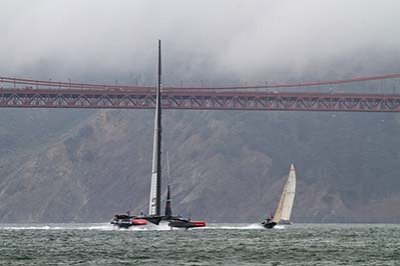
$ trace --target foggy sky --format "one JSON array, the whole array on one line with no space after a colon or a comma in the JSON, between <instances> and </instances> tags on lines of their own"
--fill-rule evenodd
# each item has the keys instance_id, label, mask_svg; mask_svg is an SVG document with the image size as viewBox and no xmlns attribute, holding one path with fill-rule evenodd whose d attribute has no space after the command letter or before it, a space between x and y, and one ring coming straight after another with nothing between
<instances>
[{"instance_id":1,"label":"foggy sky","mask_svg":"<svg viewBox=\"0 0 400 266\"><path fill-rule=\"evenodd\" d=\"M399 52L400 37L400 1L394 0L325 0L288 1L248 0L211 0L193 1L189 0L161 1L142 0L138 1L72 0L43 0L39 1L1 0L0 5L0 28L1 32L0 53L0 75L13 76L33 76L65 80L69 77L77 79L100 74L106 82L129 77L133 79L149 75L155 71L157 40L162 39L163 45L165 73L177 79L216 79L219 74L230 78L259 79L281 69L299 72L319 64L325 64L350 55L362 58L365 54L359 51L373 50L377 60L387 52Z\"/></svg>"}]
</instances>

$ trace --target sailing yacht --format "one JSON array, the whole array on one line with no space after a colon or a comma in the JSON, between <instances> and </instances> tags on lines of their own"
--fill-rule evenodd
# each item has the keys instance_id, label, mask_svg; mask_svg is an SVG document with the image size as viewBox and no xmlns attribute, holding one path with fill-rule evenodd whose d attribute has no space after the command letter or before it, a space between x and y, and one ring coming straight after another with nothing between
<instances>
[{"instance_id":1,"label":"sailing yacht","mask_svg":"<svg viewBox=\"0 0 400 266\"><path fill-rule=\"evenodd\" d=\"M191 218L187 219L180 216L175 216L172 214L171 203L170 189L170 185L168 183L167 194L166 205L165 210L165 214L162 219L163 220L168 222L168 226L172 229L173 228L183 228L186 230L190 228L206 227L206 223L203 221L191 221Z\"/></svg>"},{"instance_id":2,"label":"sailing yacht","mask_svg":"<svg viewBox=\"0 0 400 266\"><path fill-rule=\"evenodd\" d=\"M160 210L161 204L161 86L162 88L161 79L161 40L159 40L158 51L158 83L156 93L155 121L154 128L153 150L152 163L151 185L150 190L149 210L149 214L145 216L145 215L136 216L132 215L128 212L127 214L116 214L110 223L119 227L120 228L127 228L138 225L145 225L148 221L157 225L159 224L163 217L162 218Z\"/></svg>"},{"instance_id":3,"label":"sailing yacht","mask_svg":"<svg viewBox=\"0 0 400 266\"><path fill-rule=\"evenodd\" d=\"M161 88L162 88L161 77L161 40L159 40L158 53L158 84L156 94L156 100L155 117L154 130L153 149L151 181L149 205L149 215L131 216L130 213L124 214L116 214L110 223L122 228L128 228L132 226L143 225L147 224L147 221L157 225L162 221L168 221L170 227L177 227L186 229L196 227L203 227L207 224L202 221L190 221L190 219L185 219L179 216L173 216L171 208L170 187L168 183L168 186L165 215L161 215L161 178L162 174L161 159L162 129Z\"/></svg>"},{"instance_id":4,"label":"sailing yacht","mask_svg":"<svg viewBox=\"0 0 400 266\"><path fill-rule=\"evenodd\" d=\"M294 164L293 166L293 162L290 167L289 175L283 190L279 203L274 215L271 214L268 218L261 223L265 228L273 228L277 224L291 224L290 218L293 207L295 195L296 185L296 174Z\"/></svg>"},{"instance_id":5,"label":"sailing yacht","mask_svg":"<svg viewBox=\"0 0 400 266\"><path fill-rule=\"evenodd\" d=\"M168 176L167 195L165 209L165 214L162 218L163 221L167 221L170 228L185 228L183 229L187 230L190 228L206 227L206 223L203 221L191 221L191 219L186 219L180 216L175 216L172 214L171 199L170 183L169 183L171 176L170 178L170 174L169 157L167 152L167 168Z\"/></svg>"}]
</instances>

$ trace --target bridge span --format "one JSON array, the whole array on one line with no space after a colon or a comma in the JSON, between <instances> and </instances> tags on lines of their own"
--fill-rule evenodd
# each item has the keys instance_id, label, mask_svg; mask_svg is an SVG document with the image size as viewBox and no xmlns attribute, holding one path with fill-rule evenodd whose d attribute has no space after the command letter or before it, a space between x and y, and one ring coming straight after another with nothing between
<instances>
[{"instance_id":1,"label":"bridge span","mask_svg":"<svg viewBox=\"0 0 400 266\"><path fill-rule=\"evenodd\" d=\"M192 88L167 87L163 89L162 105L166 109L220 110L240 110L279 111L324 111L359 112L400 112L400 94L364 93L312 92L262 91L248 90L249 87L255 89L255 85L247 87ZM142 87L72 83L30 80L26 79L17 79L0 77L0 107L27 108L105 108L128 109L152 109L155 105L155 93L153 87ZM318 86L318 84L308 83L308 86L300 84L294 84L298 87ZM260 86L260 88L280 88L276 85ZM294 86L293 84L287 84L284 88ZM356 82L355 79L349 79L348 82ZM330 84L337 81L330 81L323 84ZM396 73L395 78L400 78ZM386 78L386 76L377 76Z\"/></svg>"}]
</instances>

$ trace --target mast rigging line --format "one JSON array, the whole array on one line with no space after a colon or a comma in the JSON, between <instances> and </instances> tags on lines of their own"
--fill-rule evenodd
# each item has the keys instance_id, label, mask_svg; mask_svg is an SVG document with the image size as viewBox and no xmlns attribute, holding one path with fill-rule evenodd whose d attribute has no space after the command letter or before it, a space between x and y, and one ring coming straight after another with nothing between
<instances>
[{"instance_id":1,"label":"mast rigging line","mask_svg":"<svg viewBox=\"0 0 400 266\"><path fill-rule=\"evenodd\" d=\"M228 86L194 87L164 86L163 85L163 90L177 90L181 91L188 90L224 90L247 89L277 88L283 88L310 87L328 85L335 85L346 84L369 81L373 81L391 79L400 79L400 73L396 73L392 74L387 74L370 76L356 77L344 79L321 81L316 81L293 83L280 83L260 85L239 86ZM119 85L99 84L66 82L50 81L7 77L6 77L0 76L0 90L3 84L24 85L38 88L40 86L48 86L54 88L83 89L114 90L133 90L137 91L144 90L155 90L155 86L141 86Z\"/></svg>"},{"instance_id":2,"label":"mast rigging line","mask_svg":"<svg viewBox=\"0 0 400 266\"><path fill-rule=\"evenodd\" d=\"M261 85L251 86L253 85L247 86L234 86L212 87L190 87L190 89L202 90L217 89L219 90L224 89L250 89L273 88L284 88L303 87L307 87L327 85L334 85L354 83L360 82L371 81L391 79L400 79L400 74L390 74L370 76L359 77L355 77L347 79L332 80L324 81L314 81L299 83L282 83Z\"/></svg>"}]
</instances>

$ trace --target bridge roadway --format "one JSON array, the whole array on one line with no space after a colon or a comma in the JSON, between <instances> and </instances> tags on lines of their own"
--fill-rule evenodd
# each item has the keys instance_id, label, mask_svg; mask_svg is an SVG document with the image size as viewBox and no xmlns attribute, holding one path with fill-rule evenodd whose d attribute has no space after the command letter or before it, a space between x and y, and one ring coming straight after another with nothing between
<instances>
[{"instance_id":1,"label":"bridge roadway","mask_svg":"<svg viewBox=\"0 0 400 266\"><path fill-rule=\"evenodd\" d=\"M219 110L256 110L269 111L273 110L290 111L334 111L357 112L400 112L400 94L375 94L341 93L293 92L278 92L230 91L175 89L164 89L162 101L163 107L167 109ZM155 95L153 90L148 88L134 89L98 89L94 88L82 89L60 88L48 89L23 88L0 88L0 107L29 108L106 108L129 109L153 109L155 104Z\"/></svg>"},{"instance_id":2,"label":"bridge roadway","mask_svg":"<svg viewBox=\"0 0 400 266\"><path fill-rule=\"evenodd\" d=\"M255 86L203 88L187 88L165 87L163 91L162 106L167 109L223 110L252 110L269 111L273 110L292 111L333 111L356 112L400 112L400 94L373 94L326 92L286 92L286 88L303 88L316 87L325 85L344 84L369 81L383 81L389 79L400 79L400 74L390 74L378 76L359 77L342 80L323 81L291 84L273 84L262 86ZM155 92L154 87L89 84L65 82L45 81L27 79L0 77L0 107L31 108L107 108L130 109L153 109L155 104ZM266 91L272 87L275 91ZM280 89L279 93L276 89Z\"/></svg>"}]
</instances>

